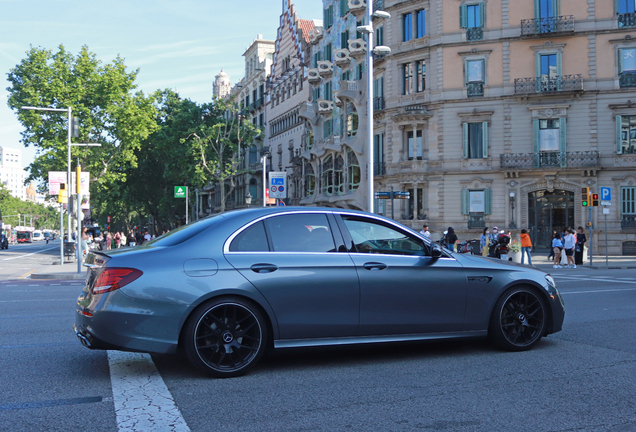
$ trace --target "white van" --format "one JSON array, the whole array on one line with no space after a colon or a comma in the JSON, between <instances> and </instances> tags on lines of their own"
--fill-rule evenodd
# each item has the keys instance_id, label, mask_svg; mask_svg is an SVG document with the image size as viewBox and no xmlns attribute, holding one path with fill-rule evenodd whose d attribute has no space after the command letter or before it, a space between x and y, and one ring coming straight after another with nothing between
<instances>
[{"instance_id":1,"label":"white van","mask_svg":"<svg viewBox=\"0 0 636 432\"><path fill-rule=\"evenodd\" d=\"M42 231L38 230L35 230L33 233L33 241L39 241L44 240L44 237Z\"/></svg>"}]
</instances>

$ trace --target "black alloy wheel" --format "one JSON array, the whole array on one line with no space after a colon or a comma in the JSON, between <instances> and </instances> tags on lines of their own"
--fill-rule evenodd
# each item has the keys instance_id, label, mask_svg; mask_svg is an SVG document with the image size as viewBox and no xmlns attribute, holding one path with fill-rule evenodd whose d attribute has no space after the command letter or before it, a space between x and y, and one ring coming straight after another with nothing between
<instances>
[{"instance_id":1,"label":"black alloy wheel","mask_svg":"<svg viewBox=\"0 0 636 432\"><path fill-rule=\"evenodd\" d=\"M245 301L236 299L217 299L209 302L200 307L190 318L185 328L184 350L189 360L196 366L204 372L215 377L224 378L239 376L245 374L250 368L254 366L263 354L267 345L267 328L263 317L258 308Z\"/></svg>"},{"instance_id":2,"label":"black alloy wheel","mask_svg":"<svg viewBox=\"0 0 636 432\"><path fill-rule=\"evenodd\" d=\"M521 351L530 349L537 344L544 334L546 329L547 311L543 298L533 289L529 287L517 287L509 290L501 296L496 305L491 318L489 334L494 343L507 351Z\"/></svg>"}]
</instances>

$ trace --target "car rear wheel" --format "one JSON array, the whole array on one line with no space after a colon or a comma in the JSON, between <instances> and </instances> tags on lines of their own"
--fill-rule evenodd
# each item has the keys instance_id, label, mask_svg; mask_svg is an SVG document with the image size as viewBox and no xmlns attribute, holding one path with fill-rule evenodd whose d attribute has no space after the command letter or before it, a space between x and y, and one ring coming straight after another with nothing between
<instances>
[{"instance_id":1,"label":"car rear wheel","mask_svg":"<svg viewBox=\"0 0 636 432\"><path fill-rule=\"evenodd\" d=\"M206 373L216 377L225 378L243 375L256 364L265 351L268 340L267 328L261 312L251 303L243 300L228 298L211 300L198 308L189 319L184 329L184 351L190 362Z\"/></svg>"},{"instance_id":2,"label":"car rear wheel","mask_svg":"<svg viewBox=\"0 0 636 432\"><path fill-rule=\"evenodd\" d=\"M515 287L505 292L497 302L491 317L489 335L492 341L501 348L510 351L521 351L530 349L537 344L544 334L546 328L547 308L544 300L535 290L529 287Z\"/></svg>"}]
</instances>

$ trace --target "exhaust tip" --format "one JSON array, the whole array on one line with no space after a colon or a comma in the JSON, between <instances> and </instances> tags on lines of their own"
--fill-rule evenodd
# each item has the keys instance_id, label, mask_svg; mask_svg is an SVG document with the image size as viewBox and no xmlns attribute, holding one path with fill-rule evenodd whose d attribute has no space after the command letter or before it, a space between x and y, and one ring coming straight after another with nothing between
<instances>
[{"instance_id":1,"label":"exhaust tip","mask_svg":"<svg viewBox=\"0 0 636 432\"><path fill-rule=\"evenodd\" d=\"M73 329L75 333L81 344L87 348L92 348L91 344L87 337L80 333L76 326L77 325L73 325Z\"/></svg>"}]
</instances>

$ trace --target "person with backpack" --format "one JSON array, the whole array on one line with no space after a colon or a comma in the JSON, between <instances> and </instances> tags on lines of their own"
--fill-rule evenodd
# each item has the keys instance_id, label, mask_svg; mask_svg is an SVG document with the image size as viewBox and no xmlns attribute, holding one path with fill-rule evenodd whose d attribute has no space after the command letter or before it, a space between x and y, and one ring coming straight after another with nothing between
<instances>
[{"instance_id":1,"label":"person with backpack","mask_svg":"<svg viewBox=\"0 0 636 432\"><path fill-rule=\"evenodd\" d=\"M455 243L457 242L458 238L454 231L453 227L448 227L447 233L445 237L445 241L448 247L451 251L455 252Z\"/></svg>"}]
</instances>

